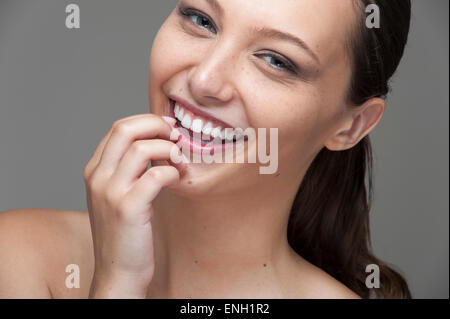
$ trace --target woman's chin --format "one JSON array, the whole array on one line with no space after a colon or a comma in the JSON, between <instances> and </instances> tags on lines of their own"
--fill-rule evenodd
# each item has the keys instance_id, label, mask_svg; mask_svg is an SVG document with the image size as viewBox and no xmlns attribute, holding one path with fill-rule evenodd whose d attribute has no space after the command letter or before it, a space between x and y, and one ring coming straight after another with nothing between
<instances>
[{"instance_id":1,"label":"woman's chin","mask_svg":"<svg viewBox=\"0 0 450 319\"><path fill-rule=\"evenodd\" d=\"M221 197L241 192L249 187L256 185L260 182L261 176L259 173L259 167L257 164L241 163L182 163L176 164L169 161L152 161L152 166L171 165L178 169L180 176L179 181L165 188L180 195L195 198L197 197L203 200L206 198Z\"/></svg>"},{"instance_id":2,"label":"woman's chin","mask_svg":"<svg viewBox=\"0 0 450 319\"><path fill-rule=\"evenodd\" d=\"M173 166L179 171L180 177L178 182L166 187L167 189L179 194L190 195L210 195L220 193L220 185L223 185L224 180L230 173L225 172L227 168L220 164L190 163L181 163L177 164L173 163L169 163L169 161L152 161L152 167L167 165Z\"/></svg>"}]
</instances>

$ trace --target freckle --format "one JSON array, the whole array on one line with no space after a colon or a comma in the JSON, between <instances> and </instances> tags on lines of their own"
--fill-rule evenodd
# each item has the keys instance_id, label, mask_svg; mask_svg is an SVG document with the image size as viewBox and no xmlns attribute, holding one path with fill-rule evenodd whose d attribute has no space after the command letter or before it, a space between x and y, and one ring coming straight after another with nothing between
<instances>
[{"instance_id":1,"label":"freckle","mask_svg":"<svg viewBox=\"0 0 450 319\"><path fill-rule=\"evenodd\" d=\"M188 184L192 184L192 181L188 181Z\"/></svg>"},{"instance_id":2,"label":"freckle","mask_svg":"<svg viewBox=\"0 0 450 319\"><path fill-rule=\"evenodd\" d=\"M198 264L198 262L199 261L195 260L195 263Z\"/></svg>"},{"instance_id":3,"label":"freckle","mask_svg":"<svg viewBox=\"0 0 450 319\"><path fill-rule=\"evenodd\" d=\"M264 264L262 265L265 267L268 265Z\"/></svg>"}]
</instances>

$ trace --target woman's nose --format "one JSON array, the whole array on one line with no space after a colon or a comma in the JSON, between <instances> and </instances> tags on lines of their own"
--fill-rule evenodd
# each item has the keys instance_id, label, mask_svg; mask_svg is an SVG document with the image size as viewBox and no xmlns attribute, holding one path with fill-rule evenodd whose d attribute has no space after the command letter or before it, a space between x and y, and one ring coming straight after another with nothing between
<instances>
[{"instance_id":1,"label":"woman's nose","mask_svg":"<svg viewBox=\"0 0 450 319\"><path fill-rule=\"evenodd\" d=\"M228 53L226 48L223 47L209 52L207 56L199 57L196 65L194 65L188 73L188 85L192 95L199 103L205 104L215 102L212 100L218 100L221 102L227 102L232 99L235 88L233 82L233 72L236 61L232 54Z\"/></svg>"}]
</instances>

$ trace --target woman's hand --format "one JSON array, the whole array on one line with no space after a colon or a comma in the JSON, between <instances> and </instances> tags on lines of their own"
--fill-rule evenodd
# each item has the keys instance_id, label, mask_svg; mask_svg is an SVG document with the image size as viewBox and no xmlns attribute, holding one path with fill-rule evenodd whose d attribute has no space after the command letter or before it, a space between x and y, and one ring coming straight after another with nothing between
<instances>
[{"instance_id":1,"label":"woman's hand","mask_svg":"<svg viewBox=\"0 0 450 319\"><path fill-rule=\"evenodd\" d=\"M157 166L147 170L149 162L153 160L169 160L172 148L177 146L170 140L172 129L169 119L149 114L141 114L122 119L114 123L109 131L101 141L84 170L87 202L93 239L95 262L95 268L89 298L145 298L148 286L152 279L154 271L154 261L151 218L153 213L152 201L163 188L179 181L179 171L173 166Z\"/></svg>"}]
</instances>

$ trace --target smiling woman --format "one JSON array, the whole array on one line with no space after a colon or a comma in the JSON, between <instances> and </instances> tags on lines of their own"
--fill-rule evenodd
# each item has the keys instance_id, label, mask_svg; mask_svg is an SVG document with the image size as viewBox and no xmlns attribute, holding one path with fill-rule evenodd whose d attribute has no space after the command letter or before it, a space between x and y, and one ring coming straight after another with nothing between
<instances>
[{"instance_id":1,"label":"smiling woman","mask_svg":"<svg viewBox=\"0 0 450 319\"><path fill-rule=\"evenodd\" d=\"M367 298L373 293L380 298L410 298L409 288L402 276L373 255L370 246L369 221L372 193L370 134L384 114L389 80L399 64L408 38L411 5L409 0L301 0L297 1L181 0L156 34L150 57L149 90L150 114L137 115L116 121L98 146L84 170L88 214L71 212L59 217L55 233L39 248L54 266L41 267L35 283L35 295L43 297L65 297L69 295L50 274L49 268L76 263L87 275L88 286L75 297L108 298ZM190 145L197 144L201 152L207 152L210 138L220 138L218 153L223 145L234 145L241 136L228 135L230 131L247 130L277 128L277 174L260 174L258 162L206 163L175 163L170 155L179 150L180 138ZM15 214L4 214L0 234L0 248L7 252L11 233L22 224ZM9 295L2 287L12 287L10 279L20 277L11 261L0 269L0 295ZM380 29L365 28L365 7L372 3L380 6ZM380 288L373 290L366 286L366 266L374 264L380 268ZM263 137L259 135L256 140L244 138L243 151L247 157ZM54 215L44 214L30 222L48 225ZM52 254L63 244L72 247L70 254ZM55 238L66 228L64 243ZM23 244L25 250L33 246L31 241ZM197 140L193 133L206 135ZM179 132L183 126L188 133Z\"/></svg>"}]
</instances>

